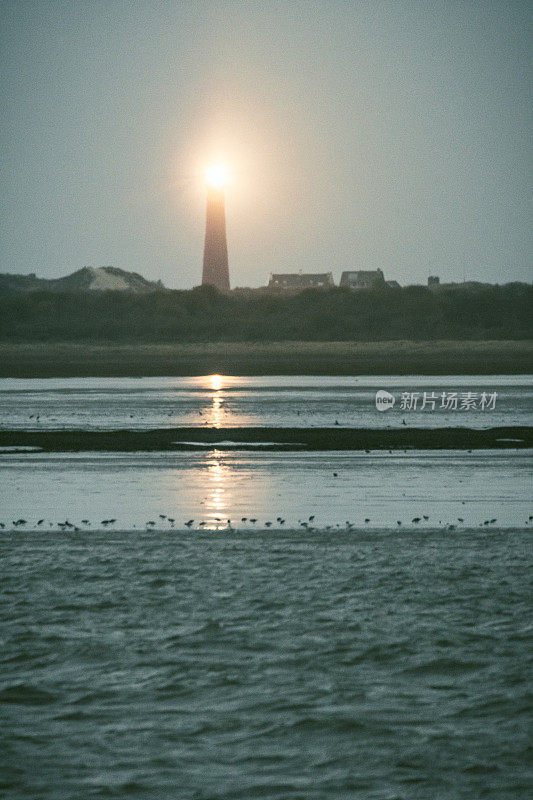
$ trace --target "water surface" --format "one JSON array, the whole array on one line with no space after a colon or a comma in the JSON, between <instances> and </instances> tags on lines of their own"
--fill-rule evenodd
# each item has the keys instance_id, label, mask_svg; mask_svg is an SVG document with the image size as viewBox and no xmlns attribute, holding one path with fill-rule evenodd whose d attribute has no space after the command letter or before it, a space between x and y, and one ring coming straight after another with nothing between
<instances>
[{"instance_id":1,"label":"water surface","mask_svg":"<svg viewBox=\"0 0 533 800\"><path fill-rule=\"evenodd\" d=\"M531 451L512 448L503 451L254 452L214 448L197 452L89 453L2 452L0 460L0 795L11 800L67 800L138 797L143 800L429 800L529 799L533 790L527 765L531 658L531 525L533 520ZM0 425L15 429L140 429L179 426L395 427L400 425L489 427L531 424L532 377L237 378L210 376L204 378L0 380ZM378 388L400 391L498 391L494 412L377 412L374 400Z\"/></svg>"},{"instance_id":2,"label":"water surface","mask_svg":"<svg viewBox=\"0 0 533 800\"><path fill-rule=\"evenodd\" d=\"M379 376L363 377L299 376L212 376L169 378L138 378L0 379L0 425L10 429L86 429L101 430L121 428L137 429L190 426L237 427L327 427L334 426L372 428L401 426L404 422L411 427L485 427L529 425L533 414L533 376ZM380 389L388 390L397 398L394 407L387 412L378 412L375 403L376 392ZM441 408L443 393L458 392L458 411L452 411ZM404 410L400 407L403 392L418 394L416 410ZM479 407L483 391L487 395L497 392L495 409L482 411ZM474 393L477 407L461 411L462 394ZM435 394L434 404L427 401L423 411L424 391L428 398Z\"/></svg>"},{"instance_id":3,"label":"water surface","mask_svg":"<svg viewBox=\"0 0 533 800\"><path fill-rule=\"evenodd\" d=\"M117 453L6 453L0 456L0 519L8 528L21 518L26 521L20 528L47 528L67 521L79 527L101 528L102 520L116 520L109 526L126 530L150 527L183 529L188 521L192 528L255 528L268 523L270 528L307 526L316 527L377 527L381 528L455 526L461 529L480 526L529 527L529 517L533 512L533 463L531 450L428 451L358 452L351 451L289 452L255 452L213 449L205 452Z\"/></svg>"}]
</instances>

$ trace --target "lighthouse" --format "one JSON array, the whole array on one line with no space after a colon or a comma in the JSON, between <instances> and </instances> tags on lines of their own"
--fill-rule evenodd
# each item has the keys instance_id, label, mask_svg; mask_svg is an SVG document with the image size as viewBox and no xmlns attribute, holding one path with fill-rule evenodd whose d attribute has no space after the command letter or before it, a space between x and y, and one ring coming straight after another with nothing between
<instances>
[{"instance_id":1,"label":"lighthouse","mask_svg":"<svg viewBox=\"0 0 533 800\"><path fill-rule=\"evenodd\" d=\"M206 171L207 196L205 237L203 261L202 285L211 285L222 291L230 291L225 212L225 196L224 189L226 181L226 169L221 165L213 165Z\"/></svg>"}]
</instances>

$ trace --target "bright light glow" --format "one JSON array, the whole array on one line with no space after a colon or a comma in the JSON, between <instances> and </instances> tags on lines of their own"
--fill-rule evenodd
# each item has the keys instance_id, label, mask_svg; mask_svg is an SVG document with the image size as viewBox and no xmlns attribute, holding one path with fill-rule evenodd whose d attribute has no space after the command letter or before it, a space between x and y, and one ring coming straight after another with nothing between
<instances>
[{"instance_id":1,"label":"bright light glow","mask_svg":"<svg viewBox=\"0 0 533 800\"><path fill-rule=\"evenodd\" d=\"M219 163L213 164L208 167L205 174L207 185L216 189L221 189L227 184L227 170L226 165Z\"/></svg>"},{"instance_id":2,"label":"bright light glow","mask_svg":"<svg viewBox=\"0 0 533 800\"><path fill-rule=\"evenodd\" d=\"M210 376L211 387L213 391L220 391L222 387L222 376L221 376L217 374L214 374Z\"/></svg>"}]
</instances>

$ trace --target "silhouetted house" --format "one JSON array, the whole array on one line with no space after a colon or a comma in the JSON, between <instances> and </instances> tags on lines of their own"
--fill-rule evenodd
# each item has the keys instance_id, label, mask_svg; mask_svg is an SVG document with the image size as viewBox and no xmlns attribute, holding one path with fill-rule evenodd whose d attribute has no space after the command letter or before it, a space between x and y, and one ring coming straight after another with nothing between
<instances>
[{"instance_id":1,"label":"silhouetted house","mask_svg":"<svg viewBox=\"0 0 533 800\"><path fill-rule=\"evenodd\" d=\"M387 280L386 283L387 286L391 288L400 288L400 285L398 281L394 280Z\"/></svg>"},{"instance_id":2,"label":"silhouetted house","mask_svg":"<svg viewBox=\"0 0 533 800\"><path fill-rule=\"evenodd\" d=\"M312 288L328 288L335 285L332 273L300 273L278 274L271 274L269 279L268 288L272 289L291 290L298 290Z\"/></svg>"},{"instance_id":3,"label":"silhouetted house","mask_svg":"<svg viewBox=\"0 0 533 800\"><path fill-rule=\"evenodd\" d=\"M384 275L381 269L374 270L344 271L341 277L340 286L356 290L374 288L385 285Z\"/></svg>"}]
</instances>

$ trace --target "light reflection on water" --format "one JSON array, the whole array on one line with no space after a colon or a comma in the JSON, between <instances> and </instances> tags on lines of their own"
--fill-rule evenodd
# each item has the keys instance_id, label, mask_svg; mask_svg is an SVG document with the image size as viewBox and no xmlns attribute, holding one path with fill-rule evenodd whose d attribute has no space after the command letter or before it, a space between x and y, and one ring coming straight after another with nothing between
<instances>
[{"instance_id":1,"label":"light reflection on water","mask_svg":"<svg viewBox=\"0 0 533 800\"><path fill-rule=\"evenodd\" d=\"M221 523L225 525L228 519L230 500L228 496L228 478L229 466L223 464L221 458L221 454L215 450L213 457L207 464L208 483L210 484L210 492L205 503L206 509L207 527L219 527Z\"/></svg>"},{"instance_id":2,"label":"light reflection on water","mask_svg":"<svg viewBox=\"0 0 533 800\"><path fill-rule=\"evenodd\" d=\"M215 374L208 377L208 381L210 382L212 391L212 403L211 407L207 409L206 418L205 422L211 427L221 428L223 418L223 411L222 407L225 399L222 392L223 382L223 377L219 375Z\"/></svg>"},{"instance_id":3,"label":"light reflection on water","mask_svg":"<svg viewBox=\"0 0 533 800\"><path fill-rule=\"evenodd\" d=\"M212 407L210 415L207 420L208 426L219 428L222 424L223 414L222 405L224 401L221 391L214 391L212 399Z\"/></svg>"}]
</instances>

